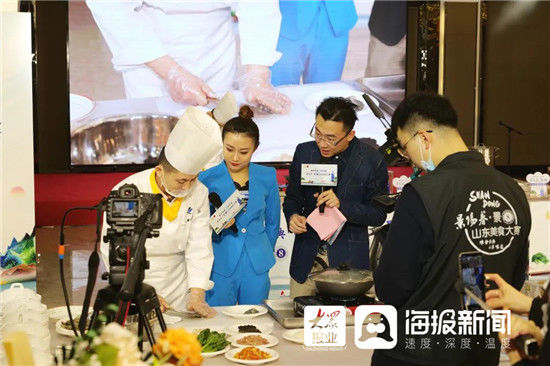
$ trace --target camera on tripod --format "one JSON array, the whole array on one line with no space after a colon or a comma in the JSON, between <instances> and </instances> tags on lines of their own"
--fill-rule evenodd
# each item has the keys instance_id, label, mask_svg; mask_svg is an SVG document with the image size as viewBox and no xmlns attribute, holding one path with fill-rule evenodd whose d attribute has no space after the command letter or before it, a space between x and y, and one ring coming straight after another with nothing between
<instances>
[{"instance_id":1,"label":"camera on tripod","mask_svg":"<svg viewBox=\"0 0 550 366\"><path fill-rule=\"evenodd\" d=\"M110 272L103 277L108 277L110 285L119 286L123 284L127 267L130 262L139 235L145 234L147 238L158 237L162 222L162 196L158 194L140 193L137 187L133 184L125 184L117 190L113 190L107 198L105 205L106 222L111 226L107 230L107 234L103 237L104 242L109 243L109 264ZM142 281L144 274L144 270L148 268L148 264L143 254L141 269L139 276Z\"/></svg>"},{"instance_id":2,"label":"camera on tripod","mask_svg":"<svg viewBox=\"0 0 550 366\"><path fill-rule=\"evenodd\" d=\"M161 228L162 224L162 198L160 195L147 193L140 193L137 187L133 184L125 184L117 190L112 191L107 198L105 213L107 222L111 227L109 230L110 232L121 233L128 232L133 233L136 220L140 217L152 206L154 206L150 220L150 224L152 228L157 230Z\"/></svg>"}]
</instances>

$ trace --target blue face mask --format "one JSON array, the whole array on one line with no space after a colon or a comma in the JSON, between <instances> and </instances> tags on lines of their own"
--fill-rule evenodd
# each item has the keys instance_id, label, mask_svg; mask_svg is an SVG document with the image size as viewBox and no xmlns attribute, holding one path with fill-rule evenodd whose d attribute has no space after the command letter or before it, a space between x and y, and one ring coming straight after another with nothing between
<instances>
[{"instance_id":1,"label":"blue face mask","mask_svg":"<svg viewBox=\"0 0 550 366\"><path fill-rule=\"evenodd\" d=\"M435 165L432 159L431 147L430 145L429 152L429 157L427 161L425 160L424 159L422 145L419 140L419 147L421 158L420 165L421 163L422 169L423 169L428 172L435 170ZM420 136L417 137L420 139Z\"/></svg>"}]
</instances>

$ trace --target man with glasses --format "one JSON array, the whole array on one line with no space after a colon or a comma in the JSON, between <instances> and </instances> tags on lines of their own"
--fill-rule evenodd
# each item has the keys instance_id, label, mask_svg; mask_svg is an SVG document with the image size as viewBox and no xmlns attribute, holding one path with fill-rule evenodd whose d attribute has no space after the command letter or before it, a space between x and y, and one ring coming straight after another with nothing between
<instances>
[{"instance_id":1,"label":"man with glasses","mask_svg":"<svg viewBox=\"0 0 550 366\"><path fill-rule=\"evenodd\" d=\"M368 226L380 226L386 218L385 210L371 202L372 197L387 193L388 176L386 165L381 155L373 148L359 141L355 136L354 126L357 118L353 103L345 98L327 98L316 108L316 120L310 132L315 141L299 144L296 149L289 173L289 182L283 207L289 230L295 234L295 238L290 267L291 280L290 297L313 295L316 293L315 284L308 277L309 273L321 268L316 258L323 260L333 268L346 263L349 267L365 269L369 267L369 251ZM338 208L347 220L335 242L330 246L321 240L316 232L306 224L306 218L315 208L324 203L329 207ZM301 164L321 163L336 164L338 168L336 189L326 189L321 193L319 187L301 186Z\"/></svg>"},{"instance_id":2,"label":"man with glasses","mask_svg":"<svg viewBox=\"0 0 550 366\"><path fill-rule=\"evenodd\" d=\"M468 149L457 128L457 115L450 102L444 97L427 94L417 94L408 97L398 106L392 118L392 128L397 136L400 153L427 173L404 187L398 202L383 248L382 254L374 275L377 296L382 301L397 308L399 337L396 348L389 350L374 350L372 365L497 365L499 361L499 348L496 335L486 334L480 337L454 335L440 336L430 332L420 337L405 332L408 309L440 314L447 309L454 310L457 317L463 299L455 285L459 276L458 259L461 252L482 252L485 272L496 272L519 289L523 285L528 259L528 237L531 224L529 207L524 192L512 178L486 165L481 154ZM454 339L455 347L450 348L445 337ZM491 337L496 347L486 347ZM423 338L430 339L428 348Z\"/></svg>"}]
</instances>

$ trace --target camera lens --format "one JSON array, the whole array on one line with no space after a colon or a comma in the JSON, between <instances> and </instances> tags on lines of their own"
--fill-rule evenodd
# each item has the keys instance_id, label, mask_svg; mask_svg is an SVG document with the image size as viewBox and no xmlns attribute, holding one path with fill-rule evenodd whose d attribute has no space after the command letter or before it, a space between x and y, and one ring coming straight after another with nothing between
<instances>
[{"instance_id":1,"label":"camera lens","mask_svg":"<svg viewBox=\"0 0 550 366\"><path fill-rule=\"evenodd\" d=\"M115 256L117 261L125 263L126 262L127 250L125 246L117 246L115 249Z\"/></svg>"}]
</instances>

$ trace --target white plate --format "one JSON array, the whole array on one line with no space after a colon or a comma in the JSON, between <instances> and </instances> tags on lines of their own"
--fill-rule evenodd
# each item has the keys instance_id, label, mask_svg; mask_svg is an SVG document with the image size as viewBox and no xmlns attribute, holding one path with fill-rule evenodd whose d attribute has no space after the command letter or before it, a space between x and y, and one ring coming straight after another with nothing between
<instances>
[{"instance_id":1,"label":"white plate","mask_svg":"<svg viewBox=\"0 0 550 366\"><path fill-rule=\"evenodd\" d=\"M224 314L236 318L250 318L257 317L263 315L267 313L267 309L265 307L257 305L237 305L225 308L222 312ZM259 312L252 314L245 314L246 311L254 308Z\"/></svg>"},{"instance_id":2,"label":"white plate","mask_svg":"<svg viewBox=\"0 0 550 366\"><path fill-rule=\"evenodd\" d=\"M55 308L49 309L47 311L48 316L52 319L57 320L68 318L68 312L66 306L60 306ZM71 313L73 317L73 318L80 315L82 311L82 306L74 305L70 307ZM90 310L93 311L93 309Z\"/></svg>"},{"instance_id":3,"label":"white plate","mask_svg":"<svg viewBox=\"0 0 550 366\"><path fill-rule=\"evenodd\" d=\"M251 345L240 344L239 345L238 340L243 338L247 336L255 335L260 336L264 338L269 342L266 344L255 346L256 347L272 347L278 344L279 342L278 338L274 336L269 334L255 333L240 333L234 335L229 338L229 342L230 341L232 346L240 348L251 346Z\"/></svg>"},{"instance_id":4,"label":"white plate","mask_svg":"<svg viewBox=\"0 0 550 366\"><path fill-rule=\"evenodd\" d=\"M364 93L360 91L349 89L334 89L332 90L324 90L313 93L307 96L304 100L304 104L310 111L315 111L319 104L325 99L331 97L342 97L346 98L353 97L359 101L363 104L363 110L357 111L357 115L364 115L372 113L362 96ZM374 103L379 107L379 101L373 96L369 94Z\"/></svg>"},{"instance_id":5,"label":"white plate","mask_svg":"<svg viewBox=\"0 0 550 366\"><path fill-rule=\"evenodd\" d=\"M224 326L206 326L204 327L199 327L191 328L190 332L198 336L198 335L202 330L206 329L210 329L211 332L215 331L219 333L228 333L225 328ZM228 338L230 335L231 334L227 334Z\"/></svg>"},{"instance_id":6,"label":"white plate","mask_svg":"<svg viewBox=\"0 0 550 366\"><path fill-rule=\"evenodd\" d=\"M258 360L243 360L235 358L234 355L239 352L245 347L237 348L229 350L225 354L226 359L238 363L250 365L256 365L263 364L277 360L279 357L279 353L273 349L262 347L255 347L262 351L269 353L271 357L266 359Z\"/></svg>"},{"instance_id":7,"label":"white plate","mask_svg":"<svg viewBox=\"0 0 550 366\"><path fill-rule=\"evenodd\" d=\"M243 322L244 323L234 324L226 327L224 331L232 335L241 334L245 334L239 332L239 326L248 325L252 325L256 327L262 333L256 333L259 334L270 334L273 330L273 323L267 322L263 323Z\"/></svg>"},{"instance_id":8,"label":"white plate","mask_svg":"<svg viewBox=\"0 0 550 366\"><path fill-rule=\"evenodd\" d=\"M163 318L165 322L167 325L171 325L176 324L182 321L182 319L181 317L169 315L163 314Z\"/></svg>"},{"instance_id":9,"label":"white plate","mask_svg":"<svg viewBox=\"0 0 550 366\"><path fill-rule=\"evenodd\" d=\"M71 337L73 337L75 336L73 331L69 329L65 329L65 328L61 326L61 323L70 320L67 318L62 318L64 319L60 319L56 322L56 326L55 329L57 333L63 335ZM78 322L75 321L75 325L77 328L77 333L78 331ZM74 316L73 319L74 321Z\"/></svg>"},{"instance_id":10,"label":"white plate","mask_svg":"<svg viewBox=\"0 0 550 366\"><path fill-rule=\"evenodd\" d=\"M94 102L90 99L84 96L74 94L70 94L70 120L73 121L79 120L91 113L95 106Z\"/></svg>"},{"instance_id":11,"label":"white plate","mask_svg":"<svg viewBox=\"0 0 550 366\"><path fill-rule=\"evenodd\" d=\"M225 353L231 349L231 345L227 345L224 349L219 351L213 352L202 352L201 355L204 358L211 358Z\"/></svg>"},{"instance_id":12,"label":"white plate","mask_svg":"<svg viewBox=\"0 0 550 366\"><path fill-rule=\"evenodd\" d=\"M283 338L287 340L295 343L302 344L304 343L304 329L299 328L301 329L292 329L285 331L282 335Z\"/></svg>"}]
</instances>

